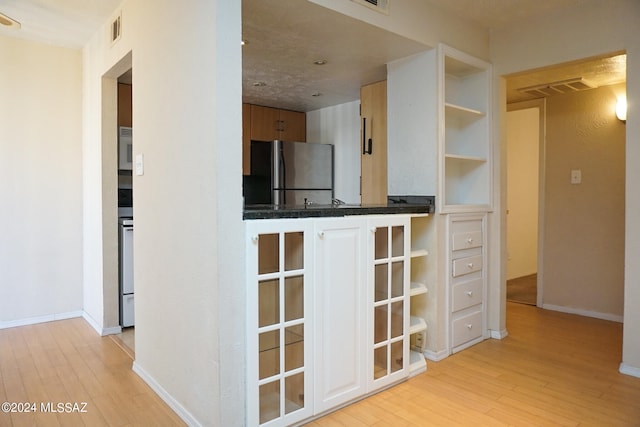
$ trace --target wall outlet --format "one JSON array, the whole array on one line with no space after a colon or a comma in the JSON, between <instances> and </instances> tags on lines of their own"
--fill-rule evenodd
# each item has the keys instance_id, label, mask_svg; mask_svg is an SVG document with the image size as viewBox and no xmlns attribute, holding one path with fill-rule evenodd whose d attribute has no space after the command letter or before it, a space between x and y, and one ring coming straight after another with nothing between
<instances>
[{"instance_id":1,"label":"wall outlet","mask_svg":"<svg viewBox=\"0 0 640 427\"><path fill-rule=\"evenodd\" d=\"M570 179L571 184L581 184L581 170L571 170L571 181Z\"/></svg>"}]
</instances>

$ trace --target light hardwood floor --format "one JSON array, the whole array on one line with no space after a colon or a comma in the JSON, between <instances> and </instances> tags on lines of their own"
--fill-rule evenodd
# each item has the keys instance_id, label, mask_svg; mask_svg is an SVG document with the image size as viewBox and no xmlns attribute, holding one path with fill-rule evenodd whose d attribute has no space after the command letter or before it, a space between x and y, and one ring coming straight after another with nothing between
<instances>
[{"instance_id":1,"label":"light hardwood floor","mask_svg":"<svg viewBox=\"0 0 640 427\"><path fill-rule=\"evenodd\" d=\"M66 320L0 330L0 402L35 403L37 412L25 413L7 413L0 411L0 426L181 426L185 423L131 370L132 360L111 338L98 336L95 332L82 318ZM85 409L85 413L43 412L41 406L49 403L57 410L57 403L71 403L70 409L75 410L73 404L78 403L77 409Z\"/></svg>"},{"instance_id":2,"label":"light hardwood floor","mask_svg":"<svg viewBox=\"0 0 640 427\"><path fill-rule=\"evenodd\" d=\"M640 379L622 375L618 371L621 358L622 324L544 310L523 304L507 303L507 327L510 335L504 340L488 340L438 362L429 362L427 372L393 388L310 423L310 427L332 426L492 426L640 426Z\"/></svg>"},{"instance_id":3,"label":"light hardwood floor","mask_svg":"<svg viewBox=\"0 0 640 427\"><path fill-rule=\"evenodd\" d=\"M450 426L454 425L483 426L640 426L640 379L618 374L621 357L622 324L543 310L531 306L507 303L509 337L501 341L489 340L439 362L428 362L428 372L310 423L309 427L328 426ZM132 360L112 339L98 336L81 318L0 330L0 402L87 402L86 413L78 414L51 413L13 414L0 413L0 426L175 426L184 425L178 418L131 369Z\"/></svg>"}]
</instances>

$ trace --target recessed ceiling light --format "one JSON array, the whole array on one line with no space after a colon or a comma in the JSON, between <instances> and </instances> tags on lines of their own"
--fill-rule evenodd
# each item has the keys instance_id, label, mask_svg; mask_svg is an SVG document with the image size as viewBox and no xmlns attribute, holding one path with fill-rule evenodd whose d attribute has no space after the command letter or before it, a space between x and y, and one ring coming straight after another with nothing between
<instances>
[{"instance_id":1,"label":"recessed ceiling light","mask_svg":"<svg viewBox=\"0 0 640 427\"><path fill-rule=\"evenodd\" d=\"M327 60L321 59L319 60L315 60L313 63L313 64L318 65L323 65L327 64Z\"/></svg>"},{"instance_id":2,"label":"recessed ceiling light","mask_svg":"<svg viewBox=\"0 0 640 427\"><path fill-rule=\"evenodd\" d=\"M0 14L0 25L15 29L19 29L21 28L21 24L17 21L10 17L1 13Z\"/></svg>"},{"instance_id":3,"label":"recessed ceiling light","mask_svg":"<svg viewBox=\"0 0 640 427\"><path fill-rule=\"evenodd\" d=\"M311 96L315 97L319 97L323 95L321 92L315 92L311 94L313 95Z\"/></svg>"},{"instance_id":4,"label":"recessed ceiling light","mask_svg":"<svg viewBox=\"0 0 640 427\"><path fill-rule=\"evenodd\" d=\"M262 87L268 85L264 82L260 81L256 82L254 82L253 85L255 87Z\"/></svg>"}]
</instances>

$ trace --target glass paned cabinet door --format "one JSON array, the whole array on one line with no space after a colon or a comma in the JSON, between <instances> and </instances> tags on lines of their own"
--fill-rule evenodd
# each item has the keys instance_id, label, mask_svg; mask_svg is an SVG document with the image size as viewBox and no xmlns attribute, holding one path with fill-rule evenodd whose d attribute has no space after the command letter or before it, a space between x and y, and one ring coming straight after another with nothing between
<instances>
[{"instance_id":1,"label":"glass paned cabinet door","mask_svg":"<svg viewBox=\"0 0 640 427\"><path fill-rule=\"evenodd\" d=\"M373 238L371 249L373 261L372 294L373 333L371 337L372 364L370 375L374 389L390 383L398 379L407 372L408 344L408 288L407 241L408 225L404 220L397 223L389 223L389 220L381 220L373 223L370 228Z\"/></svg>"},{"instance_id":2,"label":"glass paned cabinet door","mask_svg":"<svg viewBox=\"0 0 640 427\"><path fill-rule=\"evenodd\" d=\"M309 363L311 353L307 347L311 341L308 336L311 329L308 316L311 291L308 287L308 277L304 232L300 230L278 230L277 224L270 224L274 230L257 225L255 230L248 226L247 230L251 241L248 252L248 349L249 353L247 386L249 397L248 421L250 425L264 425L273 426L288 425L311 415L310 406L305 404L311 381Z\"/></svg>"}]
</instances>

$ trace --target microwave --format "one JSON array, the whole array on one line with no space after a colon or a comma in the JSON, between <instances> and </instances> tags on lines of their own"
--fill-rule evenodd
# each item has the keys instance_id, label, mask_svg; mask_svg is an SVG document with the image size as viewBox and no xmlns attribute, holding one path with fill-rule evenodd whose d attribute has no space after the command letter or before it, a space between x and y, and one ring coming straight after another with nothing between
<instances>
[{"instance_id":1,"label":"microwave","mask_svg":"<svg viewBox=\"0 0 640 427\"><path fill-rule=\"evenodd\" d=\"M118 140L119 154L118 156L119 160L119 170L133 170L132 138L132 129L133 128L129 127L119 126Z\"/></svg>"}]
</instances>

